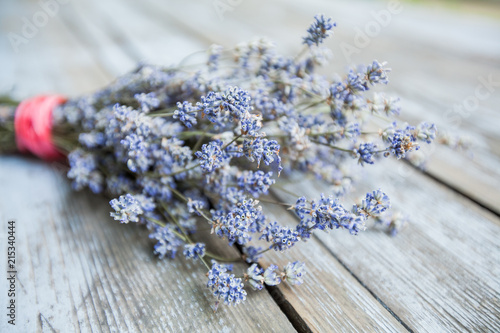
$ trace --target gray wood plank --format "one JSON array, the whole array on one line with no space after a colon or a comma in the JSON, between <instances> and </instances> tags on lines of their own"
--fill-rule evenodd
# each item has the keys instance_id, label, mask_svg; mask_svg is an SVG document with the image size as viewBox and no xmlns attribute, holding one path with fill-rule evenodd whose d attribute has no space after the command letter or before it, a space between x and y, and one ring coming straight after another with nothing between
<instances>
[{"instance_id":1,"label":"gray wood plank","mask_svg":"<svg viewBox=\"0 0 500 333\"><path fill-rule=\"evenodd\" d=\"M136 63L140 61L156 65L171 66L190 54L207 48L181 27L166 20L153 20L144 12L143 5L136 6L124 5L123 2L109 1L103 2L91 1L77 4L76 10L82 17L93 18L87 23L93 25L100 30L111 36L115 45L130 56ZM101 48L101 41L95 41L94 48ZM125 18L134 18L129 20Z\"/></svg>"},{"instance_id":2,"label":"gray wood plank","mask_svg":"<svg viewBox=\"0 0 500 333\"><path fill-rule=\"evenodd\" d=\"M178 24L186 24L187 28L196 31L196 35L200 35L203 40L214 40L215 42L227 44L236 42L240 39L239 34L247 38L256 31L262 31L266 29L265 22L271 22L266 20L266 15L263 15L251 29L240 24L230 23L228 25L220 24L209 24L210 20L214 21L216 17L214 12L210 12L211 8L207 5L203 10L199 11L200 14L191 14L193 11L188 7L192 5L187 5L181 10L179 7L165 6L162 12L159 12L157 7L154 7L157 13L154 17L160 20L163 14L167 17L177 16ZM461 327L461 322L453 321L456 319L444 316L443 319L433 318L429 322L434 328L441 327ZM445 294L448 286L438 286L438 291L433 291L430 296L421 294L420 301L424 302L429 302L428 298L432 299L433 294L439 294L439 297L444 298L443 293ZM228 13L228 15L232 15L239 11L243 14L239 16L234 17L233 21L246 22L243 17L249 15L249 8L245 7L241 8L239 7L234 9L234 13ZM273 24L278 25L284 25L288 20L292 20L296 17L303 17L302 14L295 13L295 16L290 17L287 12L287 17L279 16L274 18ZM412 325L419 328L425 327L426 322L424 317L427 313L421 315L422 318L413 319ZM194 16L191 21L183 20L182 12L189 13ZM480 314L478 318L473 318L477 321L472 323L472 327L479 322L481 325L481 319L487 322L488 316L482 318ZM420 263L423 267L437 265L436 262L425 263L423 256ZM403 302L401 303L393 302L397 309L403 308L408 305ZM272 8L277 8L275 4L271 3L265 8L269 9L269 13L275 13ZM421 252L428 245L423 244L417 247ZM293 28L292 31L287 30L287 34L291 36L295 34ZM392 297L387 290L383 290L387 298ZM271 29L272 33L279 34L281 31ZM310 320L314 322L314 316L305 316ZM481 294L473 296L480 299ZM426 241L431 244L435 239ZM387 241L383 234L381 239ZM231 16L225 19L231 21ZM407 314L404 320L408 319L409 315ZM285 37L284 43L293 44L287 42ZM202 19L208 15L209 19ZM294 28L299 33L299 28ZM231 25L231 29L225 28ZM360 279L364 282L364 276ZM255 15L250 17L255 19ZM493 194L498 194L494 190ZM439 243L434 245L439 247ZM301 25L300 29L304 29ZM283 41L282 37L279 41ZM449 325L448 321L452 322ZM466 313L470 316L472 314Z\"/></svg>"},{"instance_id":3,"label":"gray wood plank","mask_svg":"<svg viewBox=\"0 0 500 333\"><path fill-rule=\"evenodd\" d=\"M75 42L74 37L61 23L57 17L49 20L47 25L40 28L38 33L25 44L19 45L17 53L12 47L8 39L1 39L2 46L0 54L3 63L9 64L5 70L1 71L2 83L13 87L13 96L20 99L42 93L57 93L71 95L76 93L80 94L90 92L110 81L112 77L101 70L86 48ZM23 24L20 18L27 17L41 8L34 4L18 3L14 5L6 6L2 13L1 28L3 32L11 32L21 34ZM79 63L82 68L67 65L72 61ZM75 77L83 72L88 74L76 80ZM59 9L64 10L66 6ZM51 33L58 30L58 33Z\"/></svg>"},{"instance_id":4,"label":"gray wood plank","mask_svg":"<svg viewBox=\"0 0 500 333\"><path fill-rule=\"evenodd\" d=\"M402 13L393 16L388 26L382 28L380 34L372 38L368 46L360 48L360 52L347 60L340 46L344 44L355 45L356 28L364 30L366 24L374 20L370 13L388 9L383 2L367 2L337 1L314 0L309 2L279 0L271 2L258 1L242 2L230 7L221 13L212 3L175 2L175 5L168 4L158 5L154 0L149 0L151 19L161 20L168 18L202 38L230 46L258 35L263 35L278 42L278 49L291 54L298 52L300 39L314 14L321 12L333 17L339 23L334 35L326 44L333 49L334 63L326 69L325 73L344 72L346 67L354 63L365 63L375 59L388 61L393 70L391 82L385 91L402 97L402 112L401 121L419 122L425 120L435 122L442 131L447 129L461 135L477 137L478 144L473 151L473 157L441 147L436 149L427 167L428 172L496 213L500 214L500 193L497 189L500 184L500 157L497 143L500 134L495 125L500 122L500 113L495 111L500 100L499 87L487 98L480 101L472 116L462 118L460 126L456 129L445 113L474 93L480 77L486 78L491 74L496 82L500 81L500 44L496 37L500 32L500 23L491 19L463 14L450 13L443 10L434 11L404 3Z\"/></svg>"},{"instance_id":5,"label":"gray wood plank","mask_svg":"<svg viewBox=\"0 0 500 333\"><path fill-rule=\"evenodd\" d=\"M379 187L391 197L394 210L400 210L408 216L410 223L395 239L374 230L369 230L353 237L341 231L326 234L317 232L315 236L357 277L385 303L405 323L412 329L419 332L454 331L499 331L499 308L500 284L498 280L500 263L500 218L472 204L468 200L410 168L406 169L396 162L387 160L367 169L363 183L358 185L354 198ZM296 176L284 188L312 199L320 193L329 193L329 187L319 181ZM285 193L275 190L280 200L285 202L293 200Z\"/></svg>"},{"instance_id":6,"label":"gray wood plank","mask_svg":"<svg viewBox=\"0 0 500 333\"><path fill-rule=\"evenodd\" d=\"M321 258L321 264L313 264L308 274L310 283L301 287L293 288L281 285L278 289L283 295L275 296L278 303L289 302L306 326L314 331L343 330L347 329L358 331L372 330L383 331L400 331L405 329L388 311L357 281L329 253L313 242L308 246L281 256L271 255L270 258L282 266L290 261L297 260L309 261L307 259L313 257ZM130 25L121 18L132 15L132 8L121 6L121 2L110 1L105 3L87 3L88 6L96 6L105 12L122 13L109 18L115 29L119 29L122 35L129 37L122 42L132 45L138 45L138 49L147 54L154 54L157 49L157 41L148 42L140 38L144 33L155 29L155 23L145 23L136 13L136 19L141 25ZM169 38L169 23L161 22L162 27L167 28L162 35ZM281 215L289 216L285 211L281 210ZM203 48L203 44L198 42L198 48ZM186 36L187 40L194 38ZM168 38L165 43L170 43ZM279 214L274 210L275 214Z\"/></svg>"},{"instance_id":7,"label":"gray wood plank","mask_svg":"<svg viewBox=\"0 0 500 333\"><path fill-rule=\"evenodd\" d=\"M218 35L215 39L220 43L228 44L227 40L232 38L234 40L238 42L240 38L236 32L235 33L233 29L226 29L228 28L221 29L217 28L217 29L211 31L219 33L218 34ZM247 38L251 36L256 32L254 31L258 31L258 27L254 26L256 27L248 28L243 28L244 31L241 31L243 36L242 38ZM109 53L107 52L102 52L100 56L101 58L104 63L108 63L111 61L112 57L106 58L107 57ZM328 312L332 310L327 308L327 310L323 310L327 315L326 319L327 318L331 318L330 319L335 316L332 312ZM245 13L245 6L243 3L242 7L235 8L234 13L236 13L239 11ZM311 316L311 322L317 321L321 320L313 316ZM203 32L206 34L207 38L213 33L210 32ZM122 70L118 67L116 70L117 74L118 73ZM112 38L106 39L101 39L106 41L110 40L114 42ZM271 12L264 17L269 17L273 11L269 11ZM208 27L203 26L203 30L207 31ZM299 300L295 302L300 302L300 298L296 296L295 297ZM270 4L275 7L273 8L278 8L279 6ZM208 6L207 10L212 10L212 8ZM138 44L133 44L136 45L141 45L141 43L136 43ZM303 292L303 289L300 289L299 292ZM302 24L299 29L303 29ZM214 21L218 23L215 25L219 24L219 21ZM316 267L313 267L317 270L320 270ZM232 15L231 11L228 15ZM309 22L309 18L305 21ZM290 35L292 35L292 32L290 32ZM364 327L362 326L357 326L360 327ZM225 30L224 32L221 30ZM367 303L365 304L369 304L371 303ZM310 309L306 310L310 311ZM147 51L146 53L143 54L147 54ZM240 18L235 18L238 19ZM89 44L90 46L90 41Z\"/></svg>"},{"instance_id":8,"label":"gray wood plank","mask_svg":"<svg viewBox=\"0 0 500 333\"><path fill-rule=\"evenodd\" d=\"M324 245L316 239L312 239L304 243L300 243L295 247L283 253L272 251L266 253L261 261L264 268L271 264L277 264L280 268L290 262L298 261L305 262L307 271L302 286L289 286L284 283L276 287L279 291L275 297L279 300L288 302L301 317L307 326L315 332L339 331L352 332L400 332L407 331L407 325L396 315L392 315L386 304L378 299L340 263ZM263 203L264 209L269 219L291 227L296 226L296 221L290 213L281 206ZM267 243L255 242L266 248ZM349 237L348 232L343 232L343 237Z\"/></svg>"},{"instance_id":9,"label":"gray wood plank","mask_svg":"<svg viewBox=\"0 0 500 333\"><path fill-rule=\"evenodd\" d=\"M19 292L18 297L18 324L15 328L18 332L45 331L148 331L154 332L173 331L203 331L207 329L224 332L233 331L295 331L267 291L250 294L246 307L221 307L216 314L211 311L212 296L205 286L205 269L203 265L181 260L175 262L157 260L152 253L152 245L147 236L147 231L134 226L122 226L110 220L108 199L85 193L73 193L63 175L51 165L29 158L2 156L0 160L0 181L2 185L0 211L3 229L8 218L16 218L18 228L17 243ZM29 46L34 48L18 58L7 51L1 56L9 59L13 67L26 75L15 77L20 86L31 80L32 85L19 94L23 97L43 91L57 91L64 85L64 92L75 94L89 88L88 81L94 89L114 74L102 71L90 57L70 57L71 53L85 49L61 23L56 16L38 38L32 40ZM114 52L104 52L96 59L103 64L114 61L113 70L123 70L132 60L118 64L119 58L105 58L115 56ZM0 331L13 331L2 319ZM18 9L17 13L34 10L30 7ZM1 288L6 291L5 282L3 278ZM97 72L105 75L92 77ZM225 247L220 253L230 251Z\"/></svg>"},{"instance_id":10,"label":"gray wood plank","mask_svg":"<svg viewBox=\"0 0 500 333\"><path fill-rule=\"evenodd\" d=\"M500 193L497 189L500 184L500 156L497 143L500 133L494 124L500 123L500 113L496 112L500 98L500 44L497 37L500 33L500 22L483 17L430 9L403 3L404 12L393 16L388 25L363 48L348 61L340 47L344 43L355 45L356 29L364 30L368 22L375 22L371 13L388 9L383 3L362 3L357 8L360 15L354 15L351 5L342 2L330 3L320 0L315 0L306 5L299 1L287 2L289 22L274 22L278 25L287 24L290 35L300 33L301 27L296 22L304 22L303 16L312 15L319 8L335 17L338 23L337 34L330 43L337 63L331 68L337 72L350 63L363 63L376 59L388 61L393 71L387 91L401 97L402 114L401 120L417 123L424 120L436 123L441 131L474 138L476 142L472 154L467 155L441 147L433 148L427 168L428 172L496 213L500 213ZM471 112L462 107L467 98L475 99L478 85L482 96L487 93L487 98L477 98L478 104ZM492 87L486 87L480 83L487 81L490 74L496 84ZM463 114L454 111L456 105L461 105ZM288 41L283 37L283 44ZM457 118L460 123L456 127Z\"/></svg>"},{"instance_id":11,"label":"gray wood plank","mask_svg":"<svg viewBox=\"0 0 500 333\"><path fill-rule=\"evenodd\" d=\"M0 218L5 221L10 218L16 218L17 247L18 292L17 301L18 311L17 324L14 331L2 320L0 324L0 330L9 332L68 331L187 332L191 331L202 332L207 330L223 332L260 332L265 331L288 332L295 330L266 291L258 292L250 291L245 306L229 307L221 306L215 314L210 307L214 300L205 284L205 267L199 262L160 260L152 254L152 243L147 236L149 231L136 225L121 225L109 217L109 207L106 198L89 194L72 192L68 183L51 165L32 159L16 157L2 157L0 165L0 182L5 190L0 193ZM235 270L244 270L245 264L237 264ZM6 291L4 280L1 288ZM208 247L218 246L209 243ZM7 222L2 222L3 229Z\"/></svg>"}]
</instances>

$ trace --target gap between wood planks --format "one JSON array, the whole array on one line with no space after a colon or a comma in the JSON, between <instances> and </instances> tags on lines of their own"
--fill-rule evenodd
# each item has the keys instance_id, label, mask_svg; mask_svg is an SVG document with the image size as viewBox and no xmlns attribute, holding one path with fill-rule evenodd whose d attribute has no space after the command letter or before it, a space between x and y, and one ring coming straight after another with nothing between
<instances>
[{"instance_id":1,"label":"gap between wood planks","mask_svg":"<svg viewBox=\"0 0 500 333\"><path fill-rule=\"evenodd\" d=\"M287 300L282 301L277 303L285 314L296 329L300 331L312 331L304 320L290 304ZM277 289L269 288L269 291L274 298L279 297L283 298L282 292ZM114 26L110 23L106 24L106 29L114 29L113 34L118 35L119 33ZM82 33L78 30L79 31L73 31L73 33L81 38ZM67 26L71 29L75 28L74 22L70 22L72 23ZM83 37L86 39L83 41L88 43L88 37ZM68 22L67 18L62 20L67 23ZM133 55L137 57L137 52ZM369 294L373 297L373 292ZM387 306L383 308L387 310ZM353 275L351 272L349 274ZM361 286L364 288L366 286Z\"/></svg>"},{"instance_id":2,"label":"gap between wood planks","mask_svg":"<svg viewBox=\"0 0 500 333\"><path fill-rule=\"evenodd\" d=\"M155 302L159 294L163 300L183 293L186 301L193 292L191 308L185 309L174 300L167 306L176 306L184 312L174 312L171 318L193 318L196 312L199 299L209 304L208 291L205 287L195 292L189 276L185 276L185 272L195 273L188 262L179 266L177 277L183 282L170 287L164 294L160 288L147 297L149 289L158 288L163 278L176 278L175 274L160 268L152 268L151 260L157 260L151 252L148 236L119 224L110 223L103 226L98 222L109 219L109 207L106 202L88 194L78 194L69 190L69 182L62 182L61 174L51 171L51 166L35 159L2 156L0 166L4 171L1 183L10 191L5 191L1 203L0 215L12 213L29 227L25 233L19 233L20 249L28 249L19 253L28 257L25 262L32 265L22 272L29 275L28 289L20 300L27 318L24 331L35 331L35 324L40 329L51 327L73 327L78 330L87 325L89 330L117 329L121 330L148 331L165 318L162 312L163 303ZM12 67L22 68L31 74L29 78L38 79L45 84L33 85L32 93L37 93L41 90L58 90L64 84L70 85L86 76L88 68L77 66L73 73L71 63L83 64L60 52L39 52L44 50L59 51L65 49L76 52L82 51L81 45L68 38L67 29L60 29L61 21L56 17L47 28L46 37L33 40L30 46L38 54L24 52L25 62L11 59ZM241 331L246 327L265 329L274 323L281 330L293 331L293 327L268 295L264 291L247 301L249 308L237 307L218 309L222 313L240 319L227 325L209 311L199 316L198 322L188 323L180 320L172 331L193 329L202 330L199 326L209 324L217 331L237 330ZM141 317L146 313L155 319L153 323L141 322ZM126 238L132 234L135 238L137 247L130 247ZM270 311L263 314L255 314L258 303ZM155 273L138 278L131 276L143 274L148 269ZM70 94L83 88L78 84L77 88L64 90ZM196 273L203 276L206 272L198 267ZM38 71L30 71L30 67L43 70L43 74ZM140 257L137 266L129 264ZM42 313L45 321L35 320ZM97 84L97 78L90 75L91 81ZM108 232L119 227L121 232ZM28 77L24 74L20 82ZM88 302L91 309L86 311ZM3 321L0 326L2 332Z\"/></svg>"},{"instance_id":3,"label":"gap between wood planks","mask_svg":"<svg viewBox=\"0 0 500 333\"><path fill-rule=\"evenodd\" d=\"M478 203L472 199L468 196L458 191L454 188L435 177L424 173L427 176L440 183L444 185L448 188L457 192L461 194L465 197L474 202ZM360 282L358 277L355 276L341 260L334 255L341 265L343 265L349 272L351 274L369 291L372 295L373 296L379 301L378 297L362 283ZM118 32L119 31L115 31L115 36ZM494 212L492 213L495 213L498 217L498 214ZM389 311L391 310L387 308ZM483 207L485 206L480 205Z\"/></svg>"},{"instance_id":4,"label":"gap between wood planks","mask_svg":"<svg viewBox=\"0 0 500 333\"><path fill-rule=\"evenodd\" d=\"M314 234L313 236L323 249L329 253L363 288L367 290L370 295L395 319L409 332L413 332L413 330L379 297L377 296L375 292L368 287L338 256L319 239ZM287 302L283 306L279 303L280 308L290 317L292 317L291 321L296 329L300 328L309 329L307 325L290 304ZM266 286L270 291L270 294L277 299L284 297L283 293L276 287ZM298 217L289 210L284 210L284 213L295 219ZM279 202L282 199L273 192L270 195ZM271 291L275 290L279 293L275 296ZM296 322L292 321L293 318Z\"/></svg>"},{"instance_id":5,"label":"gap between wood planks","mask_svg":"<svg viewBox=\"0 0 500 333\"><path fill-rule=\"evenodd\" d=\"M458 194L472 203L478 206L492 214L500 218L500 213L492 208L488 205L477 199L470 196L459 188L441 179L436 175L424 169L419 168L412 163L406 160L401 160L401 163L404 163L412 168L417 171L428 177L437 183L444 186L451 191Z\"/></svg>"},{"instance_id":6,"label":"gap between wood planks","mask_svg":"<svg viewBox=\"0 0 500 333\"><path fill-rule=\"evenodd\" d=\"M467 205L468 200L460 198L441 185L431 186L436 182L416 172L409 182L396 182L393 186L392 192L404 186L409 188L399 197L416 217L408 229L392 242L385 242L375 235L361 243L331 235L334 237L318 233L315 237L337 254L339 258L378 294L383 295L384 300L392 308L398 308L398 314L414 325L422 325L418 318L427 316L444 326L448 322L456 329L463 329L465 323L469 329L475 325L491 328L494 323L487 320L495 315L495 290L498 290L498 284L494 282L495 273L495 256L498 252L498 246L494 236L498 231L499 219L475 205ZM286 188L292 191L305 190L306 197L313 197L313 192L325 191L326 187L316 181L313 186L315 191L304 189L304 183L291 182ZM441 318L429 311L430 303L442 306L447 313ZM488 303L487 307L471 308L472 305L484 302ZM396 161L387 161L389 169L394 171ZM355 254L358 250L366 254L367 258L360 258ZM377 182L372 180L367 187L373 189ZM476 260L475 256L489 257L492 259ZM407 294L407 300L403 296L392 298L400 293ZM281 202L287 199L280 193ZM379 275L382 270L391 273ZM419 192L412 195L413 187ZM367 265L375 267L367 271ZM409 301L422 306L412 305ZM425 187L429 192L422 192ZM418 214L416 208L423 212ZM395 178L387 176L383 179ZM418 279L411 282L412 277Z\"/></svg>"},{"instance_id":7,"label":"gap between wood planks","mask_svg":"<svg viewBox=\"0 0 500 333\"><path fill-rule=\"evenodd\" d=\"M475 152L480 162L474 161L446 147L438 147L437 151L431 160L426 174L433 177L452 189L457 190L471 200L490 210L500 214L500 194L495 186L498 182L495 177L500 177L500 162L492 152L479 150ZM234 25L233 34L213 24L206 24L202 18L208 14L198 14L194 11L192 21L183 20L180 9L173 7L166 8L153 7L151 3L147 7L133 3L136 9L147 13L150 18L157 20L168 18L207 44L213 43L215 37L217 42L233 43L236 32L248 33L250 27L239 28L246 20L241 20L239 25ZM414 120L431 117L427 120L437 121L439 126L439 119L434 119L425 108L421 107L417 109L407 108L400 121ZM290 20L303 17L291 6L283 8ZM255 27L259 32L263 31L260 24L266 17L260 18L256 17ZM408 96L409 91L405 91L405 102L415 103L415 96ZM282 38L279 43L288 47L293 44ZM432 72L432 68L440 64L434 62L425 68ZM435 111L442 109L436 103L431 109ZM446 150L446 156L441 156L440 151ZM449 155L454 158L453 163L446 157ZM293 26L291 30L294 34L297 28ZM418 92L419 86L411 86ZM463 125L473 131L473 127ZM237 14L231 13L231 19ZM277 25L284 24L280 20ZM299 6L305 6L302 2ZM433 95L431 99L438 97ZM401 91L400 87L395 90ZM390 37L396 39L401 37ZM470 58L465 57L464 61ZM186 5L186 9L191 8ZM440 52L445 53L445 49ZM423 100L419 100L421 105ZM271 6L270 2L267 6Z\"/></svg>"},{"instance_id":8,"label":"gap between wood planks","mask_svg":"<svg viewBox=\"0 0 500 333\"><path fill-rule=\"evenodd\" d=\"M312 331L296 312L291 317L287 316L293 326L298 330L302 332L312 332ZM76 27L75 23L63 17L63 21L72 32L76 36L81 40L83 40L88 46L89 40L85 34L81 33L80 29L75 29ZM133 48L126 42L127 47L121 48L127 56L137 61L141 59L138 52L130 52ZM107 29L110 29L115 40L116 41L125 41L122 39L118 39L115 37L120 35L113 24L107 24ZM277 305L282 309L286 308L290 310L287 312L294 312L293 308L284 304L289 302L283 302ZM120 45L122 43L117 43Z\"/></svg>"}]
</instances>

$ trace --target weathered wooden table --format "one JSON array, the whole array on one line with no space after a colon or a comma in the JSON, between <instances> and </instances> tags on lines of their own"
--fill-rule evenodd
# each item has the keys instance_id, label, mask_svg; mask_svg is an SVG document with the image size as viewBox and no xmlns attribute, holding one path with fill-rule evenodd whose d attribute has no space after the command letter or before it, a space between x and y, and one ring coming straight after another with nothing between
<instances>
[{"instance_id":1,"label":"weathered wooden table","mask_svg":"<svg viewBox=\"0 0 500 333\"><path fill-rule=\"evenodd\" d=\"M292 259L308 261L308 281L295 289L284 285L257 293L250 292L246 306L220 308L215 314L210 309L211 297L204 283L204 267L181 260L173 262L155 259L146 231L131 225L121 225L110 220L107 199L86 193L73 193L57 166L22 156L0 156L0 210L2 271L5 267L6 231L8 218L17 220L18 289L16 326L6 325L5 280L2 273L0 332L142 331L147 332L221 331L226 332L308 331L331 332L411 331L426 332L500 331L500 20L457 11L399 4L404 11L393 10L387 18L372 14L391 9L384 2L262 0L156 1L60 1L45 9L39 2L8 0L0 4L0 84L3 91L14 84L16 96L22 98L47 91L76 96L102 87L119 75L131 70L138 61L172 65L187 54L207 47L214 42L228 47L259 34L275 39L283 52L297 52L303 32L317 12L332 16L339 25L330 44L335 58L332 70L344 70L347 64L379 59L388 61L393 69L389 90L402 97L403 119L415 122L426 118L441 127L478 137L473 156L436 146L426 172L419 171L404 163L391 160L367 168L366 179L357 185L360 192L381 187L391 196L394 207L408 213L411 223L398 237L392 238L381 232L367 231L353 238L344 232L318 235L305 246L297 246L283 258L270 253L269 260L283 264ZM329 190L316 181L290 182L289 188L306 195ZM269 209L282 223L295 224L294 216L273 206ZM9 31L25 38L13 48L8 38ZM23 17L37 26L23 30ZM368 39L359 37L359 31L369 31ZM52 8L53 15L39 14Z\"/></svg>"}]
</instances>

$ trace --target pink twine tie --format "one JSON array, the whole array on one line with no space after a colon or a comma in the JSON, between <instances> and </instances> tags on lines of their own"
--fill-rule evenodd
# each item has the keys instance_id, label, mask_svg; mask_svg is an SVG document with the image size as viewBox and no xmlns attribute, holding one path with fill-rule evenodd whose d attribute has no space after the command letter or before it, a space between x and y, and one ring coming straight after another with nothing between
<instances>
[{"instance_id":1,"label":"pink twine tie","mask_svg":"<svg viewBox=\"0 0 500 333\"><path fill-rule=\"evenodd\" d=\"M52 112L55 107L66 102L66 98L58 95L42 95L30 98L20 103L16 110L14 123L17 147L20 152L29 152L45 160L55 160L60 159L65 156L57 150L52 141Z\"/></svg>"}]
</instances>

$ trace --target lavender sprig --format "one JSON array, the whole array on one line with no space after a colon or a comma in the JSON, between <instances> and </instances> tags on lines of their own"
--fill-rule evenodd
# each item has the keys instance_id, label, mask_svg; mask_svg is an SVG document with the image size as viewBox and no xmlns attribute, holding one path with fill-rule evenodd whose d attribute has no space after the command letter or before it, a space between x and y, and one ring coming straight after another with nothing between
<instances>
[{"instance_id":1,"label":"lavender sprig","mask_svg":"<svg viewBox=\"0 0 500 333\"><path fill-rule=\"evenodd\" d=\"M120 78L107 87L90 95L70 100L53 111L53 140L62 151L67 152L70 168L68 175L75 190L89 188L96 193L105 193L111 196L112 218L123 223L141 223L151 229L150 238L155 242L154 252L160 258L175 258L180 251L186 259L193 259L207 268L207 286L219 304L236 305L245 301L247 294L244 288L246 284L257 290L285 282L294 285L303 284L306 271L304 262L290 262L280 269L276 263L264 266L266 251L290 251L313 236L314 232L329 232L339 229L355 235L364 230L369 218L388 226L394 235L401 229L403 218L386 216L391 200L380 190L369 192L360 203L348 208L341 201L358 177L357 164L367 167L378 162L380 156L406 158L423 143L429 144L437 138L437 129L433 124L423 123L417 126L399 125L391 119L401 112L396 98L379 94L366 96L373 86L387 84L390 70L385 63L376 61L351 69L343 76L329 78L315 71L329 58L321 45L337 24L323 15L317 15L303 40L303 50L295 57L282 56L276 52L274 44L263 38L236 45L232 50L212 45L203 65L189 64L187 56L179 66L166 68L143 64L135 71ZM298 199L292 204L275 202L269 195L282 177L298 171L302 176L313 175L331 186L329 194L309 199L293 193ZM282 225L280 221L269 221L260 202L280 204L294 210L298 218L297 226ZM237 244L243 253L239 257L227 258L210 252L210 234L215 242L223 242L230 246ZM14 146L12 133L13 109L10 105L5 114L0 113L0 134L5 132L6 147ZM224 261L244 261L251 266L238 275ZM265 244L260 247L253 243L259 240Z\"/></svg>"}]
</instances>

